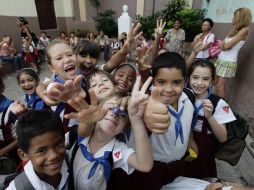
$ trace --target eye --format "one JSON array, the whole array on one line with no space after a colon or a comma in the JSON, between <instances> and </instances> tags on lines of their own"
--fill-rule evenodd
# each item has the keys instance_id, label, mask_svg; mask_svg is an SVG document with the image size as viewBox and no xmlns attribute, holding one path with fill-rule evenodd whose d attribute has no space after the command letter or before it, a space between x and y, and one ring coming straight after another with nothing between
<instances>
[{"instance_id":1,"label":"eye","mask_svg":"<svg viewBox=\"0 0 254 190\"><path fill-rule=\"evenodd\" d=\"M123 74L122 73L118 73L117 76L119 77L123 77Z\"/></svg>"},{"instance_id":2,"label":"eye","mask_svg":"<svg viewBox=\"0 0 254 190\"><path fill-rule=\"evenodd\" d=\"M96 83L92 83L91 86L91 88L94 88L97 84Z\"/></svg>"},{"instance_id":3,"label":"eye","mask_svg":"<svg viewBox=\"0 0 254 190\"><path fill-rule=\"evenodd\" d=\"M62 59L62 57L57 57L56 60L58 60L58 61Z\"/></svg>"},{"instance_id":4,"label":"eye","mask_svg":"<svg viewBox=\"0 0 254 190\"><path fill-rule=\"evenodd\" d=\"M38 148L35 153L41 154L46 152L46 148L44 147L40 148Z\"/></svg>"},{"instance_id":5,"label":"eye","mask_svg":"<svg viewBox=\"0 0 254 190\"><path fill-rule=\"evenodd\" d=\"M165 81L163 80L157 80L157 83L161 85L165 84Z\"/></svg>"},{"instance_id":6,"label":"eye","mask_svg":"<svg viewBox=\"0 0 254 190\"><path fill-rule=\"evenodd\" d=\"M180 80L177 80L173 81L173 84L177 86L181 85L182 83L182 81Z\"/></svg>"}]
</instances>

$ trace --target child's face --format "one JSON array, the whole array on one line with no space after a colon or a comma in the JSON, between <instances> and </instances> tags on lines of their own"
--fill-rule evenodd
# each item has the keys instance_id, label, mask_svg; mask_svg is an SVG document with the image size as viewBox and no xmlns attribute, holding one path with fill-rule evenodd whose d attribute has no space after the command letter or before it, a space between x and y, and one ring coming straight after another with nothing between
<instances>
[{"instance_id":1,"label":"child's face","mask_svg":"<svg viewBox=\"0 0 254 190\"><path fill-rule=\"evenodd\" d=\"M59 75L63 80L70 80L74 79L77 75L77 69L78 71L77 64L77 57L73 52L72 48L68 45L63 43L59 43L54 45L48 50L49 57L51 58L51 65L49 65L52 72Z\"/></svg>"},{"instance_id":2,"label":"child's face","mask_svg":"<svg viewBox=\"0 0 254 190\"><path fill-rule=\"evenodd\" d=\"M157 74L154 78L153 85L159 89L160 93L161 102L165 104L166 105L170 105L174 107L176 110L178 107L178 100L180 97L182 93L184 85L184 77L181 70L176 68L159 68Z\"/></svg>"},{"instance_id":3,"label":"child's face","mask_svg":"<svg viewBox=\"0 0 254 190\"><path fill-rule=\"evenodd\" d=\"M95 76L91 77L90 84L90 88L94 90L96 97L97 95L98 100L101 100L107 96L113 93L115 89L114 86L113 82L108 78L108 76L101 74L95 74Z\"/></svg>"},{"instance_id":4,"label":"child's face","mask_svg":"<svg viewBox=\"0 0 254 190\"><path fill-rule=\"evenodd\" d=\"M102 107L104 108L108 108L109 110L105 116L102 120L98 121L98 126L99 126L101 131L105 133L106 135L111 136L115 136L123 132L128 120L127 115L126 116L118 115L114 113L110 110L110 108L114 108L115 103L116 104L117 99L118 98L114 97L110 99L106 101L105 101Z\"/></svg>"},{"instance_id":5,"label":"child's face","mask_svg":"<svg viewBox=\"0 0 254 190\"><path fill-rule=\"evenodd\" d=\"M38 81L30 75L23 73L25 74L21 74L19 80L19 84L22 89L26 94L31 95L36 91L36 87L38 86Z\"/></svg>"},{"instance_id":6,"label":"child's face","mask_svg":"<svg viewBox=\"0 0 254 190\"><path fill-rule=\"evenodd\" d=\"M116 91L123 92L129 92L131 89L132 88L136 72L129 66L123 66L121 67L115 71L114 76L114 78L116 82Z\"/></svg>"},{"instance_id":7,"label":"child's face","mask_svg":"<svg viewBox=\"0 0 254 190\"><path fill-rule=\"evenodd\" d=\"M190 85L195 94L196 95L202 98L207 94L207 91L209 87L210 86L212 81L212 77L211 70L207 67L201 67L199 66L195 68L190 76Z\"/></svg>"},{"instance_id":8,"label":"child's face","mask_svg":"<svg viewBox=\"0 0 254 190\"><path fill-rule=\"evenodd\" d=\"M61 170L62 165L65 155L65 146L64 139L59 132L47 132L47 133L37 136L33 138L32 139L30 143L28 152L24 154L24 160L31 160L32 163L35 171L39 177L45 178L46 177L53 177L59 175Z\"/></svg>"},{"instance_id":9,"label":"child's face","mask_svg":"<svg viewBox=\"0 0 254 190\"><path fill-rule=\"evenodd\" d=\"M86 55L78 55L78 59L79 67L83 75L87 75L89 73L93 70L94 70L95 67L97 63L97 59L93 57L92 57L88 54Z\"/></svg>"}]
</instances>

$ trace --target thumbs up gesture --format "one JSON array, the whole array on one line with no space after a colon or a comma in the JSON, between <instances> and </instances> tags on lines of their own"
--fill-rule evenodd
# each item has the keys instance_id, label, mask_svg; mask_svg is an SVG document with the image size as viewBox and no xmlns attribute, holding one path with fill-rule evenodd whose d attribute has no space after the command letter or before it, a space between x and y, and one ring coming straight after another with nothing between
<instances>
[{"instance_id":1,"label":"thumbs up gesture","mask_svg":"<svg viewBox=\"0 0 254 190\"><path fill-rule=\"evenodd\" d=\"M144 117L144 121L149 131L150 131L154 133L161 134L166 133L170 125L171 120L170 119L170 115L169 115L167 107L160 101L160 90L155 87L154 86L151 92L151 95L149 99L145 110Z\"/></svg>"}]
</instances>

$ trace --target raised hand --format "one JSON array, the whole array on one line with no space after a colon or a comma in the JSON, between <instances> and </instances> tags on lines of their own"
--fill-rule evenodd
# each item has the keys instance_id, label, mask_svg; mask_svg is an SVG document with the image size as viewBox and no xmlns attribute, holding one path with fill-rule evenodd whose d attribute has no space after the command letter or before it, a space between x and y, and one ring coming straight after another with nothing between
<instances>
[{"instance_id":1,"label":"raised hand","mask_svg":"<svg viewBox=\"0 0 254 190\"><path fill-rule=\"evenodd\" d=\"M151 68L151 61L150 61L152 54L151 55L152 51L152 46L150 47L143 47L137 48L136 52L137 56L136 58L136 62L138 65L139 70L142 71L146 70Z\"/></svg>"},{"instance_id":2,"label":"raised hand","mask_svg":"<svg viewBox=\"0 0 254 190\"><path fill-rule=\"evenodd\" d=\"M201 100L202 106L203 104L204 115L208 120L212 115L213 109L214 109L213 105L209 99L203 99L205 100Z\"/></svg>"},{"instance_id":3,"label":"raised hand","mask_svg":"<svg viewBox=\"0 0 254 190\"><path fill-rule=\"evenodd\" d=\"M24 104L23 104L18 100L19 101L15 101L12 105L11 104L10 111L16 115L22 114L23 113L27 110Z\"/></svg>"},{"instance_id":4,"label":"raised hand","mask_svg":"<svg viewBox=\"0 0 254 190\"><path fill-rule=\"evenodd\" d=\"M58 83L52 83L52 84L47 90L46 94L50 100L56 101L58 102L62 102L66 103L68 100L80 96L78 97L84 98L86 94L85 93L81 87L81 85L83 77L82 75L78 75L73 81L71 80L66 80L64 84Z\"/></svg>"},{"instance_id":5,"label":"raised hand","mask_svg":"<svg viewBox=\"0 0 254 190\"><path fill-rule=\"evenodd\" d=\"M166 24L166 22L163 22L162 18L160 21L158 19L157 22L155 30L155 38L159 38L162 37L164 28Z\"/></svg>"},{"instance_id":6,"label":"raised hand","mask_svg":"<svg viewBox=\"0 0 254 190\"><path fill-rule=\"evenodd\" d=\"M140 91L141 80L141 76L138 76L134 85L132 93L128 107L128 113L130 118L133 117L131 118L141 119L143 116L146 105L149 98L149 94L145 94L147 89L149 86L152 80L152 77L149 77L142 87Z\"/></svg>"},{"instance_id":7,"label":"raised hand","mask_svg":"<svg viewBox=\"0 0 254 190\"><path fill-rule=\"evenodd\" d=\"M84 136L89 136L91 132L95 123L100 120L106 115L107 111L108 110L104 108L100 108L98 104L98 100L93 90L90 89L89 92L91 102L90 106L82 97L77 97L73 99L70 99L66 102L70 105L78 112L73 112L65 115L64 117L68 119L74 118L80 121L79 128L78 126L78 131L79 135Z\"/></svg>"},{"instance_id":8,"label":"raised hand","mask_svg":"<svg viewBox=\"0 0 254 190\"><path fill-rule=\"evenodd\" d=\"M162 134L167 132L171 122L167 107L162 103L160 101L160 92L158 88L154 87L153 88L151 92L151 95L147 104L144 115L144 120L147 127L151 132L159 134Z\"/></svg>"}]
</instances>

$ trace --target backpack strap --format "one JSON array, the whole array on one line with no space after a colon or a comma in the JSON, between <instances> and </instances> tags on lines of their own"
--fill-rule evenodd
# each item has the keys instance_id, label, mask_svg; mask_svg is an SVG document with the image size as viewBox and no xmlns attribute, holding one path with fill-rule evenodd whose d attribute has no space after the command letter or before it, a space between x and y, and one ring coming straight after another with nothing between
<instances>
[{"instance_id":1,"label":"backpack strap","mask_svg":"<svg viewBox=\"0 0 254 190\"><path fill-rule=\"evenodd\" d=\"M193 106L195 109L195 103L196 99L194 94L191 90L187 88L183 88L183 92L187 95Z\"/></svg>"},{"instance_id":2,"label":"backpack strap","mask_svg":"<svg viewBox=\"0 0 254 190\"><path fill-rule=\"evenodd\" d=\"M71 157L69 165L69 170L68 168L69 172L68 170L69 174L69 178L68 185L69 187L67 188L71 189L75 189L74 184L73 168L73 164L74 162L75 156L79 147L78 144L77 139L74 145L74 148L73 148Z\"/></svg>"},{"instance_id":3,"label":"backpack strap","mask_svg":"<svg viewBox=\"0 0 254 190\"><path fill-rule=\"evenodd\" d=\"M214 114L215 110L215 109L217 106L217 105L220 100L221 98L222 100L222 98L213 94L211 94L208 98L211 102L212 103L214 108L212 113Z\"/></svg>"},{"instance_id":4,"label":"backpack strap","mask_svg":"<svg viewBox=\"0 0 254 190\"><path fill-rule=\"evenodd\" d=\"M32 185L27 176L25 173L26 172L23 172L17 176L14 180L14 182L16 189L23 190L35 190L35 189Z\"/></svg>"}]
</instances>

